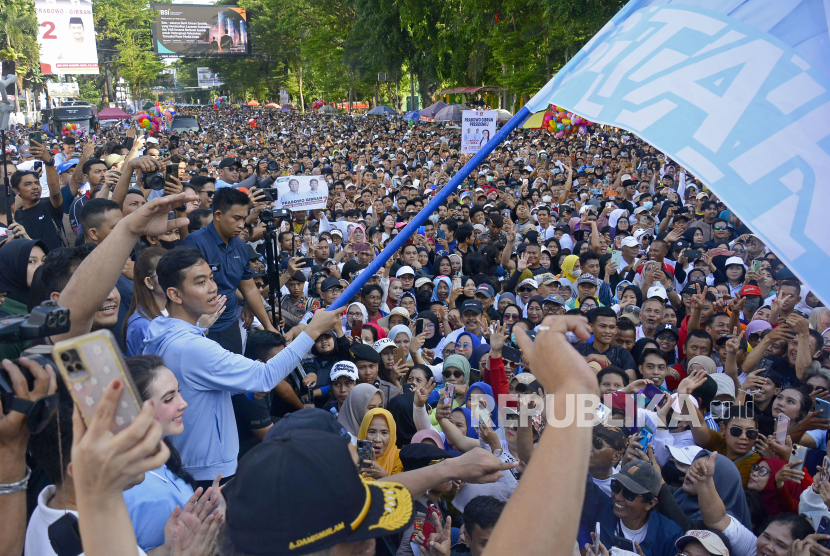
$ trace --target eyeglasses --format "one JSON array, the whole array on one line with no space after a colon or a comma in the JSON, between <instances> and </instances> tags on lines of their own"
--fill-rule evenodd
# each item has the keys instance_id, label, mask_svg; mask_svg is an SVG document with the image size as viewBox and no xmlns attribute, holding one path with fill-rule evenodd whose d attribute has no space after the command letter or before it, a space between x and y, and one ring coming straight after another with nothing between
<instances>
[{"instance_id":1,"label":"eyeglasses","mask_svg":"<svg viewBox=\"0 0 830 556\"><path fill-rule=\"evenodd\" d=\"M767 476L767 475L771 474L771 470L766 467L762 467L758 464L756 464L751 467L751 473L755 473L761 477Z\"/></svg>"},{"instance_id":2,"label":"eyeglasses","mask_svg":"<svg viewBox=\"0 0 830 556\"><path fill-rule=\"evenodd\" d=\"M529 287L523 287L518 290L521 293L529 293L534 291L536 289L532 287L527 286Z\"/></svg>"},{"instance_id":3,"label":"eyeglasses","mask_svg":"<svg viewBox=\"0 0 830 556\"><path fill-rule=\"evenodd\" d=\"M659 341L672 341L672 340L676 341L676 337L671 334L661 334L655 338Z\"/></svg>"},{"instance_id":4,"label":"eyeglasses","mask_svg":"<svg viewBox=\"0 0 830 556\"><path fill-rule=\"evenodd\" d=\"M613 494L621 494L624 499L629 502L634 502L640 495L647 504L652 498L650 494L637 494L631 491L625 487L616 479L612 479L611 482L610 487Z\"/></svg>"},{"instance_id":5,"label":"eyeglasses","mask_svg":"<svg viewBox=\"0 0 830 556\"><path fill-rule=\"evenodd\" d=\"M744 429L737 425L733 425L729 427L729 432L732 437L739 438L745 433L748 440L756 440L759 435L759 430L750 428L748 429ZM753 469L754 472L754 466Z\"/></svg>"},{"instance_id":6,"label":"eyeglasses","mask_svg":"<svg viewBox=\"0 0 830 556\"><path fill-rule=\"evenodd\" d=\"M545 305L542 310L546 313L553 313L557 312L562 308L558 305Z\"/></svg>"},{"instance_id":7,"label":"eyeglasses","mask_svg":"<svg viewBox=\"0 0 830 556\"><path fill-rule=\"evenodd\" d=\"M455 377L456 379L460 379L464 377L464 373L462 371L458 370L453 371L447 370L443 370L442 374L445 379L449 379L451 377Z\"/></svg>"},{"instance_id":8,"label":"eyeglasses","mask_svg":"<svg viewBox=\"0 0 830 556\"><path fill-rule=\"evenodd\" d=\"M473 347L471 343L469 342L466 342L462 343L457 343L455 347L457 351L459 349L469 349Z\"/></svg>"},{"instance_id":9,"label":"eyeglasses","mask_svg":"<svg viewBox=\"0 0 830 556\"><path fill-rule=\"evenodd\" d=\"M209 197L213 197L215 193L215 191L204 191L205 194Z\"/></svg>"}]
</instances>

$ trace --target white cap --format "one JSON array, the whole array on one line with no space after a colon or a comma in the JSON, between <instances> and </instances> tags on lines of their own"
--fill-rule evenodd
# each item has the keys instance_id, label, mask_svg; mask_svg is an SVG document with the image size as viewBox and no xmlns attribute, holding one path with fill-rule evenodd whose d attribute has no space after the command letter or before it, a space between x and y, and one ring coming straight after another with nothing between
<instances>
[{"instance_id":1,"label":"white cap","mask_svg":"<svg viewBox=\"0 0 830 556\"><path fill-rule=\"evenodd\" d=\"M415 275L415 273L414 269L410 266L401 266L396 273L396 278L400 278L401 276L408 275Z\"/></svg>"},{"instance_id":2,"label":"white cap","mask_svg":"<svg viewBox=\"0 0 830 556\"><path fill-rule=\"evenodd\" d=\"M532 278L528 278L523 280L519 283L518 288L519 288L525 285L530 285L534 288L538 288L538 284L536 280Z\"/></svg>"},{"instance_id":3,"label":"white cap","mask_svg":"<svg viewBox=\"0 0 830 556\"><path fill-rule=\"evenodd\" d=\"M339 376L346 376L356 382L359 378L357 366L353 363L348 361L339 361L333 365L330 375L331 382L334 382Z\"/></svg>"},{"instance_id":4,"label":"white cap","mask_svg":"<svg viewBox=\"0 0 830 556\"><path fill-rule=\"evenodd\" d=\"M393 340L388 338L384 338L377 341L373 344L373 348L374 348L376 352L380 354L383 350L389 347L397 347Z\"/></svg>"},{"instance_id":5,"label":"white cap","mask_svg":"<svg viewBox=\"0 0 830 556\"><path fill-rule=\"evenodd\" d=\"M638 241L634 237L630 236L625 236L621 243L622 248L623 247L639 247L640 245Z\"/></svg>"},{"instance_id":6,"label":"white cap","mask_svg":"<svg viewBox=\"0 0 830 556\"><path fill-rule=\"evenodd\" d=\"M704 448L694 445L679 447L669 445L668 447L672 457L679 462L686 465L691 465L698 453Z\"/></svg>"},{"instance_id":7,"label":"white cap","mask_svg":"<svg viewBox=\"0 0 830 556\"><path fill-rule=\"evenodd\" d=\"M732 256L732 257L727 258L726 263L725 261L724 268L725 268L731 265L739 265L743 267L745 267L744 262L741 258L736 256Z\"/></svg>"},{"instance_id":8,"label":"white cap","mask_svg":"<svg viewBox=\"0 0 830 556\"><path fill-rule=\"evenodd\" d=\"M646 299L649 299L654 297L658 297L666 301L668 298L666 289L661 285L654 285L648 289Z\"/></svg>"},{"instance_id":9,"label":"white cap","mask_svg":"<svg viewBox=\"0 0 830 556\"><path fill-rule=\"evenodd\" d=\"M717 373L709 375L716 381L718 386L716 396L723 395L728 395L734 400L736 397L735 385L733 379L729 376L723 373Z\"/></svg>"},{"instance_id":10,"label":"white cap","mask_svg":"<svg viewBox=\"0 0 830 556\"><path fill-rule=\"evenodd\" d=\"M149 137L146 139L146 143L150 143L159 144L159 140L157 138L153 137Z\"/></svg>"},{"instance_id":11,"label":"white cap","mask_svg":"<svg viewBox=\"0 0 830 556\"><path fill-rule=\"evenodd\" d=\"M640 238L641 238L645 235L653 235L651 231L642 228L637 230L633 233L633 237L639 242Z\"/></svg>"},{"instance_id":12,"label":"white cap","mask_svg":"<svg viewBox=\"0 0 830 556\"><path fill-rule=\"evenodd\" d=\"M343 234L339 229L334 229L330 231L331 235L339 235L342 239Z\"/></svg>"},{"instance_id":13,"label":"white cap","mask_svg":"<svg viewBox=\"0 0 830 556\"><path fill-rule=\"evenodd\" d=\"M634 210L634 215L639 214L645 212L649 212L649 209L646 208L642 206L640 206Z\"/></svg>"}]
</instances>

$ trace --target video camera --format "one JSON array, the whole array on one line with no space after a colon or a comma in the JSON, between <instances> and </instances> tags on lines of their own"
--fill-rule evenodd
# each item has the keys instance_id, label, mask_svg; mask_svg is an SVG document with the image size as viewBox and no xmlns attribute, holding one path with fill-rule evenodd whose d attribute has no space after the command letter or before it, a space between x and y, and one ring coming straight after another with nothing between
<instances>
[{"instance_id":1,"label":"video camera","mask_svg":"<svg viewBox=\"0 0 830 556\"><path fill-rule=\"evenodd\" d=\"M71 324L69 310L60 306L54 301L45 301L28 315L0 319L0 343L15 343L68 332ZM0 366L0 398L4 414L14 410L26 415L26 424L33 435L42 432L54 416L60 403L72 401L71 396L58 375L58 392L41 398L33 402L19 398L15 395L12 380L7 371ZM52 347L47 345L30 347L21 354L43 366L50 365L53 369L57 369L51 357ZM17 365L27 382L30 391L34 386L35 378L24 366L20 365L19 359L12 362Z\"/></svg>"},{"instance_id":2,"label":"video camera","mask_svg":"<svg viewBox=\"0 0 830 556\"><path fill-rule=\"evenodd\" d=\"M270 208L271 209L266 209L261 212L260 213L259 217L262 222L266 224L270 223L277 219L281 219L290 218L291 213L288 209L284 209Z\"/></svg>"}]
</instances>

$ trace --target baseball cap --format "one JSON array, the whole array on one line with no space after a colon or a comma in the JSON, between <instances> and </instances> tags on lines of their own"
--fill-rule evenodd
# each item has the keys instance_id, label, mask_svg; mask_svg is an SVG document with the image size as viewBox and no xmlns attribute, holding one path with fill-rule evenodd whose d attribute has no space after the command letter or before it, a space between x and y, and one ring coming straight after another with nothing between
<instances>
[{"instance_id":1,"label":"baseball cap","mask_svg":"<svg viewBox=\"0 0 830 556\"><path fill-rule=\"evenodd\" d=\"M626 319L632 322L635 326L639 326L641 324L641 320L637 314L628 312L623 312L619 317L619 319Z\"/></svg>"},{"instance_id":2,"label":"baseball cap","mask_svg":"<svg viewBox=\"0 0 830 556\"><path fill-rule=\"evenodd\" d=\"M349 347L349 353L354 362L361 361L367 361L376 363L380 363L381 359L379 354L374 347L364 344L354 344Z\"/></svg>"},{"instance_id":3,"label":"baseball cap","mask_svg":"<svg viewBox=\"0 0 830 556\"><path fill-rule=\"evenodd\" d=\"M683 249L687 249L690 247L690 243L688 241L684 240L679 240L672 244L671 249L672 252L678 251Z\"/></svg>"},{"instance_id":4,"label":"baseball cap","mask_svg":"<svg viewBox=\"0 0 830 556\"><path fill-rule=\"evenodd\" d=\"M218 167L220 169L227 168L232 166L236 166L241 168L241 163L232 157L227 157L222 159Z\"/></svg>"},{"instance_id":5,"label":"baseball cap","mask_svg":"<svg viewBox=\"0 0 830 556\"><path fill-rule=\"evenodd\" d=\"M384 328L389 328L389 321L392 316L396 315L404 317L408 324L411 320L409 312L406 308L402 307L396 307L390 311L390 314L378 320L379 325Z\"/></svg>"},{"instance_id":6,"label":"baseball cap","mask_svg":"<svg viewBox=\"0 0 830 556\"><path fill-rule=\"evenodd\" d=\"M630 236L627 236L622 240L621 245L623 247L639 247L640 245L638 241L634 237Z\"/></svg>"},{"instance_id":7,"label":"baseball cap","mask_svg":"<svg viewBox=\"0 0 830 556\"><path fill-rule=\"evenodd\" d=\"M235 477L222 491L227 502L226 529L228 537L237 552L254 555L301 555L317 552L344 542L353 542L400 533L410 524L413 511L412 497L404 486L391 482L366 482L358 475L350 453L351 447L336 434L312 430L291 430L254 447L240 462ZM291 507L279 527L274 526L272 511L273 507ZM335 500L331 498L331 492L339 493ZM312 483L316 488L308 489Z\"/></svg>"},{"instance_id":8,"label":"baseball cap","mask_svg":"<svg viewBox=\"0 0 830 556\"><path fill-rule=\"evenodd\" d=\"M399 456L405 472L424 468L450 458L454 457L451 453L432 445L424 443L416 443L403 446L400 450Z\"/></svg>"},{"instance_id":9,"label":"baseball cap","mask_svg":"<svg viewBox=\"0 0 830 556\"><path fill-rule=\"evenodd\" d=\"M759 319L758 320L754 320L747 324L745 332L747 337L753 334L758 334L766 330L772 329L772 325L767 321Z\"/></svg>"},{"instance_id":10,"label":"baseball cap","mask_svg":"<svg viewBox=\"0 0 830 556\"><path fill-rule=\"evenodd\" d=\"M330 231L331 235L337 235L341 237L341 239L343 235L342 233L339 229L335 229Z\"/></svg>"},{"instance_id":11,"label":"baseball cap","mask_svg":"<svg viewBox=\"0 0 830 556\"><path fill-rule=\"evenodd\" d=\"M396 275L398 278L402 276L409 275L415 275L415 273L414 269L410 266L403 266L397 270Z\"/></svg>"},{"instance_id":12,"label":"baseball cap","mask_svg":"<svg viewBox=\"0 0 830 556\"><path fill-rule=\"evenodd\" d=\"M662 479L659 473L655 470L650 461L637 460L632 461L625 465L619 473L613 475L612 478L617 480L626 488L632 492L639 495L649 494L655 497L658 495L662 485Z\"/></svg>"},{"instance_id":13,"label":"baseball cap","mask_svg":"<svg viewBox=\"0 0 830 556\"><path fill-rule=\"evenodd\" d=\"M667 293L665 288L660 285L655 285L648 288L646 299L649 299L653 297L658 297L666 301L668 298Z\"/></svg>"},{"instance_id":14,"label":"baseball cap","mask_svg":"<svg viewBox=\"0 0 830 556\"><path fill-rule=\"evenodd\" d=\"M146 139L146 143L151 144L160 144L158 139L154 137L147 137Z\"/></svg>"},{"instance_id":15,"label":"baseball cap","mask_svg":"<svg viewBox=\"0 0 830 556\"><path fill-rule=\"evenodd\" d=\"M124 161L126 159L126 155L113 154L107 156L104 161L108 169L117 164Z\"/></svg>"},{"instance_id":16,"label":"baseball cap","mask_svg":"<svg viewBox=\"0 0 830 556\"><path fill-rule=\"evenodd\" d=\"M472 299L468 299L461 304L460 311L462 315L466 312L471 311L477 314L482 314L483 310L482 304L477 300Z\"/></svg>"},{"instance_id":17,"label":"baseball cap","mask_svg":"<svg viewBox=\"0 0 830 556\"><path fill-rule=\"evenodd\" d=\"M519 284L517 289L522 287L526 285L530 285L534 288L538 288L538 284L536 280L532 278L529 278L522 280Z\"/></svg>"},{"instance_id":18,"label":"baseball cap","mask_svg":"<svg viewBox=\"0 0 830 556\"><path fill-rule=\"evenodd\" d=\"M663 331L668 331L674 335L676 339L679 339L679 335L675 326L671 324L662 324L656 328L655 337L659 336Z\"/></svg>"},{"instance_id":19,"label":"baseball cap","mask_svg":"<svg viewBox=\"0 0 830 556\"><path fill-rule=\"evenodd\" d=\"M338 287L342 287L339 279L332 277L327 277L322 283L320 287L320 291L326 291L333 288Z\"/></svg>"},{"instance_id":20,"label":"baseball cap","mask_svg":"<svg viewBox=\"0 0 830 556\"><path fill-rule=\"evenodd\" d=\"M725 261L724 268L725 268L731 265L739 265L743 267L744 266L744 262L741 258L736 256L732 256L732 257L727 258L726 263Z\"/></svg>"},{"instance_id":21,"label":"baseball cap","mask_svg":"<svg viewBox=\"0 0 830 556\"><path fill-rule=\"evenodd\" d=\"M553 294L548 296L542 301L545 303L549 302L557 304L564 307L566 305L565 300L559 295L555 295Z\"/></svg>"},{"instance_id":22,"label":"baseball cap","mask_svg":"<svg viewBox=\"0 0 830 556\"><path fill-rule=\"evenodd\" d=\"M484 295L488 298L494 297L495 293L494 289L491 285L487 284L482 284L476 289L475 293L478 294L480 293Z\"/></svg>"},{"instance_id":23,"label":"baseball cap","mask_svg":"<svg viewBox=\"0 0 830 556\"><path fill-rule=\"evenodd\" d=\"M697 541L704 547L709 554L719 556L728 556L730 552L721 537L715 532L707 530L689 530L681 537L676 541L675 545L678 550L682 551L687 544L692 541Z\"/></svg>"},{"instance_id":24,"label":"baseball cap","mask_svg":"<svg viewBox=\"0 0 830 556\"><path fill-rule=\"evenodd\" d=\"M384 349L391 347L393 348L397 347L394 341L389 338L382 338L374 343L373 347L379 355Z\"/></svg>"},{"instance_id":25,"label":"baseball cap","mask_svg":"<svg viewBox=\"0 0 830 556\"><path fill-rule=\"evenodd\" d=\"M30 149L28 145L21 145L18 149L18 153L21 158L27 158L31 156Z\"/></svg>"},{"instance_id":26,"label":"baseball cap","mask_svg":"<svg viewBox=\"0 0 830 556\"><path fill-rule=\"evenodd\" d=\"M418 278L415 282L415 286L416 288L420 288L420 287L428 284L434 287L433 281L426 277L420 277L422 278Z\"/></svg>"},{"instance_id":27,"label":"baseball cap","mask_svg":"<svg viewBox=\"0 0 830 556\"><path fill-rule=\"evenodd\" d=\"M642 237L646 235L650 235L653 236L653 234L650 230L642 229L643 228L636 230L633 234L633 238L639 242L639 241Z\"/></svg>"},{"instance_id":28,"label":"baseball cap","mask_svg":"<svg viewBox=\"0 0 830 556\"><path fill-rule=\"evenodd\" d=\"M551 273L544 273L536 276L536 280L538 285L544 285L551 284L557 282L556 276Z\"/></svg>"},{"instance_id":29,"label":"baseball cap","mask_svg":"<svg viewBox=\"0 0 830 556\"><path fill-rule=\"evenodd\" d=\"M591 274L581 274L577 282L577 285L584 284L588 284L598 286L598 281L596 277Z\"/></svg>"},{"instance_id":30,"label":"baseball cap","mask_svg":"<svg viewBox=\"0 0 830 556\"><path fill-rule=\"evenodd\" d=\"M793 280L797 278L792 271L786 267L782 267L776 274L775 277L776 281L789 280Z\"/></svg>"},{"instance_id":31,"label":"baseball cap","mask_svg":"<svg viewBox=\"0 0 830 556\"><path fill-rule=\"evenodd\" d=\"M676 460L685 465L691 465L694 461L698 454L703 448L693 445L680 447L668 445L671 456Z\"/></svg>"},{"instance_id":32,"label":"baseball cap","mask_svg":"<svg viewBox=\"0 0 830 556\"><path fill-rule=\"evenodd\" d=\"M762 292L758 286L750 284L747 284L742 287L739 294L741 296L763 296Z\"/></svg>"},{"instance_id":33,"label":"baseball cap","mask_svg":"<svg viewBox=\"0 0 830 556\"><path fill-rule=\"evenodd\" d=\"M330 372L330 379L333 383L339 376L345 376L355 381L358 381L358 370L354 363L347 361L339 361L334 364Z\"/></svg>"},{"instance_id":34,"label":"baseball cap","mask_svg":"<svg viewBox=\"0 0 830 556\"><path fill-rule=\"evenodd\" d=\"M78 164L79 160L80 159L74 158L66 161L57 166L57 171L59 175L74 167Z\"/></svg>"}]
</instances>

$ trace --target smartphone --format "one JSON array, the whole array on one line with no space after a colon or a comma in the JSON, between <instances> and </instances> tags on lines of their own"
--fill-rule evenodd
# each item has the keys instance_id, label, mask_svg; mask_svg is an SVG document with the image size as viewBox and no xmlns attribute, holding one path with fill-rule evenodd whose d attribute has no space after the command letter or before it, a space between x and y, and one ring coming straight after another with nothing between
<instances>
[{"instance_id":1,"label":"smartphone","mask_svg":"<svg viewBox=\"0 0 830 556\"><path fill-rule=\"evenodd\" d=\"M314 266L314 258L307 257L301 259L301 262L304 268L309 268L313 266Z\"/></svg>"},{"instance_id":2,"label":"smartphone","mask_svg":"<svg viewBox=\"0 0 830 556\"><path fill-rule=\"evenodd\" d=\"M419 226L417 230L417 234L420 235L424 236L425 234L425 226Z\"/></svg>"},{"instance_id":3,"label":"smartphone","mask_svg":"<svg viewBox=\"0 0 830 556\"><path fill-rule=\"evenodd\" d=\"M622 269L625 265L623 265L623 255L622 251L618 250L612 250L611 262L616 263L618 270Z\"/></svg>"},{"instance_id":4,"label":"smartphone","mask_svg":"<svg viewBox=\"0 0 830 556\"><path fill-rule=\"evenodd\" d=\"M756 273L760 272L762 261L760 260L753 260L750 266L750 267L749 271L752 272Z\"/></svg>"},{"instance_id":5,"label":"smartphone","mask_svg":"<svg viewBox=\"0 0 830 556\"><path fill-rule=\"evenodd\" d=\"M353 245L353 250L356 252L360 252L367 251L369 247L368 248L368 243L356 243L354 244Z\"/></svg>"},{"instance_id":6,"label":"smartphone","mask_svg":"<svg viewBox=\"0 0 830 556\"><path fill-rule=\"evenodd\" d=\"M444 397L444 404L451 404L455 396L455 384L449 383L446 385Z\"/></svg>"},{"instance_id":7,"label":"smartphone","mask_svg":"<svg viewBox=\"0 0 830 556\"><path fill-rule=\"evenodd\" d=\"M649 384L644 389L639 392L640 393L650 400L656 396L662 396L663 392L657 387L653 384Z\"/></svg>"},{"instance_id":8,"label":"smartphone","mask_svg":"<svg viewBox=\"0 0 830 556\"><path fill-rule=\"evenodd\" d=\"M168 163L165 168L165 181L168 181L168 178L172 176L173 177L178 178L179 164L177 163L170 164Z\"/></svg>"},{"instance_id":9,"label":"smartphone","mask_svg":"<svg viewBox=\"0 0 830 556\"><path fill-rule=\"evenodd\" d=\"M508 346L504 346L502 349L502 357L507 360L516 363L520 363L522 359L522 355L521 350Z\"/></svg>"},{"instance_id":10,"label":"smartphone","mask_svg":"<svg viewBox=\"0 0 830 556\"><path fill-rule=\"evenodd\" d=\"M798 471L802 471L804 466L804 462L807 452L807 447L796 444L793 444L790 458L788 463L792 463L796 461L802 462L794 466L791 468Z\"/></svg>"},{"instance_id":11,"label":"smartphone","mask_svg":"<svg viewBox=\"0 0 830 556\"><path fill-rule=\"evenodd\" d=\"M689 261L697 260L702 258L702 252L699 250L694 250L690 251L686 251L685 255Z\"/></svg>"},{"instance_id":12,"label":"smartphone","mask_svg":"<svg viewBox=\"0 0 830 556\"><path fill-rule=\"evenodd\" d=\"M39 132L33 132L29 133L28 137L30 142L33 141L38 142L36 143L42 144L42 133L38 131Z\"/></svg>"},{"instance_id":13,"label":"smartphone","mask_svg":"<svg viewBox=\"0 0 830 556\"><path fill-rule=\"evenodd\" d=\"M615 547L627 551L636 553L633 541L621 536L615 535L613 539L613 547Z\"/></svg>"},{"instance_id":14,"label":"smartphone","mask_svg":"<svg viewBox=\"0 0 830 556\"><path fill-rule=\"evenodd\" d=\"M817 411L819 410L817 417L823 419L830 419L830 403L826 400L820 398L816 398L815 402Z\"/></svg>"},{"instance_id":15,"label":"smartphone","mask_svg":"<svg viewBox=\"0 0 830 556\"><path fill-rule=\"evenodd\" d=\"M786 439L787 435L788 427L790 420L786 415L781 414L777 421L775 435L775 442L781 445L786 445Z\"/></svg>"},{"instance_id":16,"label":"smartphone","mask_svg":"<svg viewBox=\"0 0 830 556\"><path fill-rule=\"evenodd\" d=\"M445 231L440 229L437 231L437 235L438 239L446 239Z\"/></svg>"},{"instance_id":17,"label":"smartphone","mask_svg":"<svg viewBox=\"0 0 830 556\"><path fill-rule=\"evenodd\" d=\"M438 520L442 522L442 517L439 509L434 504L430 504L427 510L423 526L423 531L424 542L422 546L427 549L429 548L428 544L430 535L434 532L435 528L434 524L432 522L432 516L437 515Z\"/></svg>"},{"instance_id":18,"label":"smartphone","mask_svg":"<svg viewBox=\"0 0 830 556\"><path fill-rule=\"evenodd\" d=\"M395 347L393 351L395 360L395 362L400 361L406 363L408 356L408 351L404 348L399 348Z\"/></svg>"},{"instance_id":19,"label":"smartphone","mask_svg":"<svg viewBox=\"0 0 830 556\"><path fill-rule=\"evenodd\" d=\"M648 444L649 444L656 430L656 424L652 421L651 417L647 417L644 426L640 429L639 433L641 437L640 441L638 442L643 452L647 451Z\"/></svg>"},{"instance_id":20,"label":"smartphone","mask_svg":"<svg viewBox=\"0 0 830 556\"><path fill-rule=\"evenodd\" d=\"M363 469L368 466L365 464L365 460L374 460L374 454L373 445L372 441L367 440L363 440L357 439L356 449L358 456L360 469Z\"/></svg>"},{"instance_id":21,"label":"smartphone","mask_svg":"<svg viewBox=\"0 0 830 556\"><path fill-rule=\"evenodd\" d=\"M471 420L471 426L474 428L478 428L482 422L492 426L490 423L490 412L486 408L479 404L472 413Z\"/></svg>"},{"instance_id":22,"label":"smartphone","mask_svg":"<svg viewBox=\"0 0 830 556\"><path fill-rule=\"evenodd\" d=\"M162 158L166 158L168 157L170 153L168 148L160 148L159 151L159 156Z\"/></svg>"},{"instance_id":23,"label":"smartphone","mask_svg":"<svg viewBox=\"0 0 830 556\"><path fill-rule=\"evenodd\" d=\"M120 401L116 410L112 432L115 433L128 427L135 419L141 411L141 402L136 388L114 336L109 330L101 330L57 343L53 349L53 358L63 379L80 411L85 423L89 426L101 401L104 391L113 379L119 379L123 385Z\"/></svg>"},{"instance_id":24,"label":"smartphone","mask_svg":"<svg viewBox=\"0 0 830 556\"><path fill-rule=\"evenodd\" d=\"M830 520L827 516L823 516L820 521L818 526L816 529L816 533L819 534L826 535L830 534ZM826 539L818 541L818 544L826 548L830 548L830 539Z\"/></svg>"},{"instance_id":25,"label":"smartphone","mask_svg":"<svg viewBox=\"0 0 830 556\"><path fill-rule=\"evenodd\" d=\"M461 288L461 278L457 276L453 278L452 285L453 289L460 288Z\"/></svg>"},{"instance_id":26,"label":"smartphone","mask_svg":"<svg viewBox=\"0 0 830 556\"><path fill-rule=\"evenodd\" d=\"M415 334L416 336L422 334L424 329L424 319L420 318L422 319L417 319L415 323Z\"/></svg>"},{"instance_id":27,"label":"smartphone","mask_svg":"<svg viewBox=\"0 0 830 556\"><path fill-rule=\"evenodd\" d=\"M600 540L601 525L600 522L595 522L595 539L593 548L595 556L600 554L599 548Z\"/></svg>"},{"instance_id":28,"label":"smartphone","mask_svg":"<svg viewBox=\"0 0 830 556\"><path fill-rule=\"evenodd\" d=\"M360 338L361 336L363 324L362 321L357 321L359 322L355 322L351 329L351 336L354 338Z\"/></svg>"}]
</instances>

